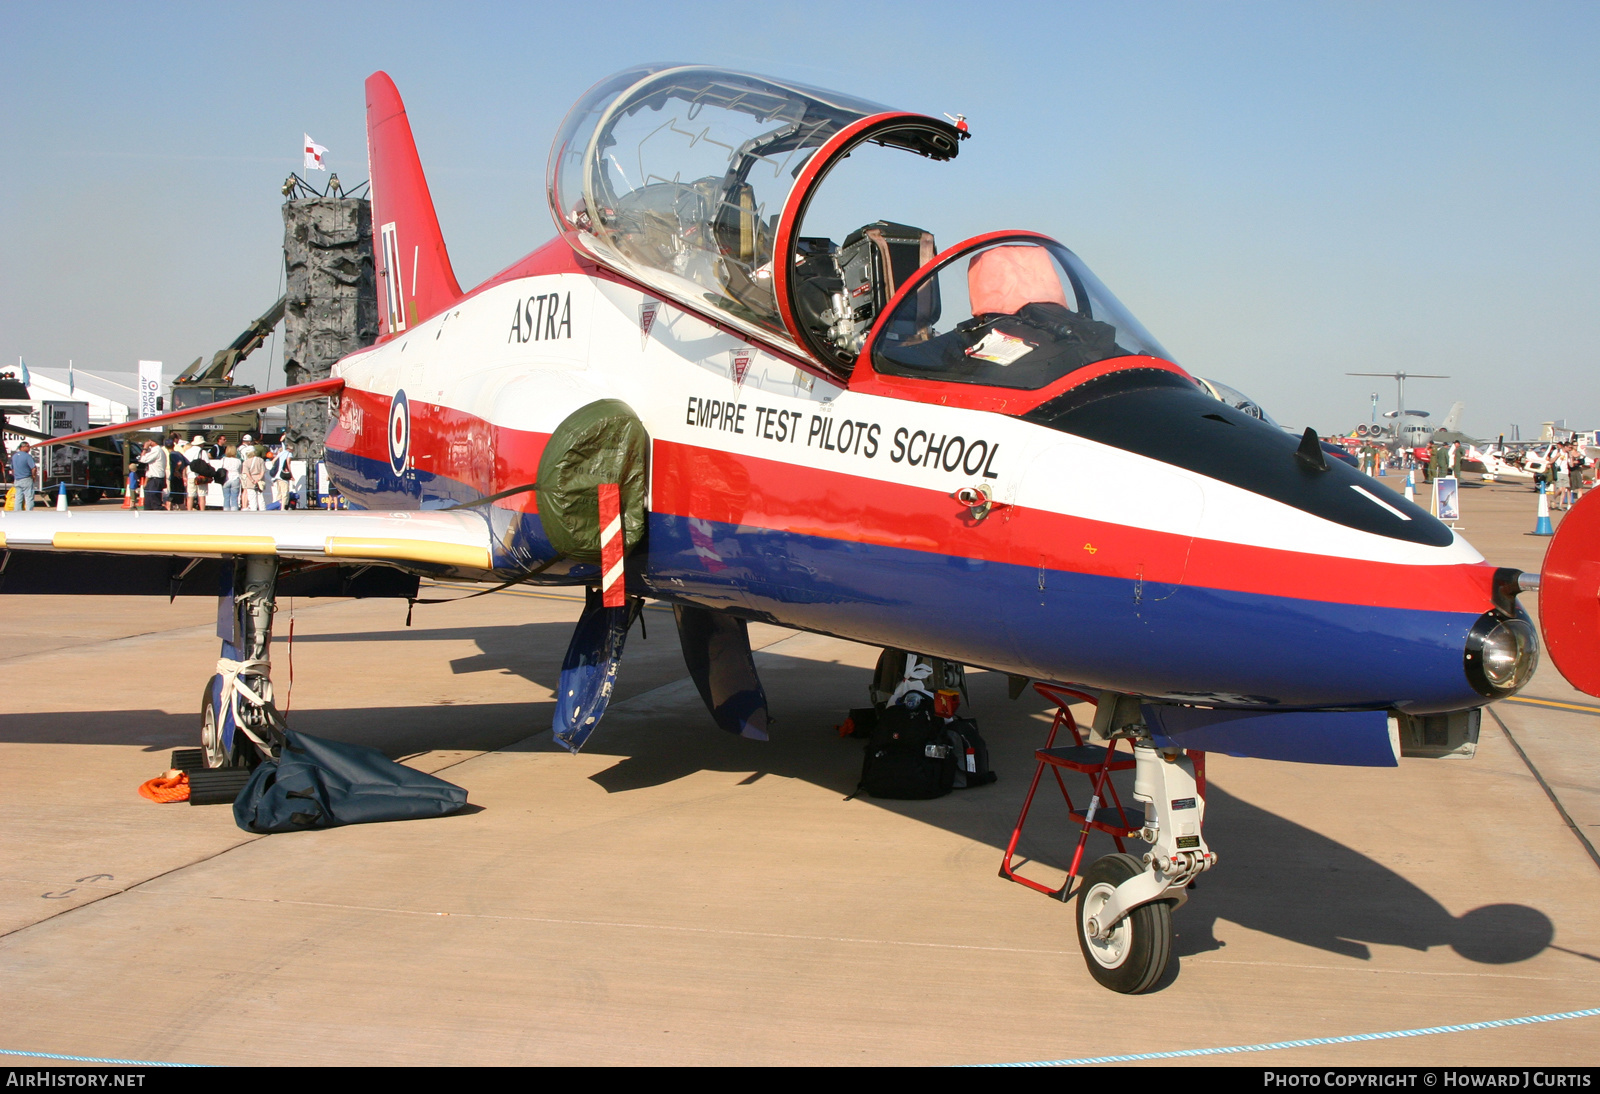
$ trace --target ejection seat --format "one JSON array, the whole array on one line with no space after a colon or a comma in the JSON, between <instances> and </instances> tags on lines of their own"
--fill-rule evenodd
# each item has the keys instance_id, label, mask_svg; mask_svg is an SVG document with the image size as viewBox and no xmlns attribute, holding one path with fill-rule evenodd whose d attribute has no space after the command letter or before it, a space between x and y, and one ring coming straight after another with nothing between
<instances>
[{"instance_id":1,"label":"ejection seat","mask_svg":"<svg viewBox=\"0 0 1600 1094\"><path fill-rule=\"evenodd\" d=\"M965 281L971 316L935 337L907 335L921 321L920 308L903 302L875 347L874 367L882 374L1029 390L1037 390L1090 363L1129 352L1116 344L1117 328L1090 315L1081 289L1064 278L1049 250L1039 244L1018 242L993 245L969 257ZM928 277L926 285L937 285L937 277Z\"/></svg>"},{"instance_id":2,"label":"ejection seat","mask_svg":"<svg viewBox=\"0 0 1600 1094\"><path fill-rule=\"evenodd\" d=\"M860 348L872 326L899 288L937 254L933 234L921 228L880 220L852 231L839 246L823 237L802 237L797 242L793 271L796 279L795 299L800 321L814 336L853 356ZM917 330L927 333L940 315L938 283L932 282L917 293L914 312L896 316L894 322L908 329L899 332L901 339L915 339Z\"/></svg>"},{"instance_id":3,"label":"ejection seat","mask_svg":"<svg viewBox=\"0 0 1600 1094\"><path fill-rule=\"evenodd\" d=\"M1052 264L1048 253L1041 247L1009 245L983 251L969 259L967 275L968 291L972 314L980 317L988 315L1014 315L1030 303L1053 304L1070 309L1065 289Z\"/></svg>"}]
</instances>

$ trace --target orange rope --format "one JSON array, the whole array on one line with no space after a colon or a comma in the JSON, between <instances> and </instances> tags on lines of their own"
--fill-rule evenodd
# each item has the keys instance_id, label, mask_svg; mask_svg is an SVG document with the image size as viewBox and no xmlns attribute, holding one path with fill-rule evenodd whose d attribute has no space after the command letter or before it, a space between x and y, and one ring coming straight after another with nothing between
<instances>
[{"instance_id":1,"label":"orange rope","mask_svg":"<svg viewBox=\"0 0 1600 1094\"><path fill-rule=\"evenodd\" d=\"M172 776L159 776L140 785L138 789L139 794L157 803L170 803L188 801L190 796L190 788L187 774L179 770Z\"/></svg>"}]
</instances>

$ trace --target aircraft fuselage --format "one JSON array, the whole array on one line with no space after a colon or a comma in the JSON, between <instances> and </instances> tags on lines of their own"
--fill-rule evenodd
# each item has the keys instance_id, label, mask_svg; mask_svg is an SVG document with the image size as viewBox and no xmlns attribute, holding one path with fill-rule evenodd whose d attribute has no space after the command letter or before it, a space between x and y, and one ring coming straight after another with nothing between
<instances>
[{"instance_id":1,"label":"aircraft fuselage","mask_svg":"<svg viewBox=\"0 0 1600 1094\"><path fill-rule=\"evenodd\" d=\"M1462 669L1467 634L1492 604L1493 570L1470 545L1423 512L1342 465L1302 482L1290 461L1294 440L1256 422L1283 451L1286 500L1228 463L1246 427L1218 403L1182 463L1141 452L1138 436L1099 440L1004 413L868 394L576 257L560 238L447 310L339 363L346 386L328 450L329 473L354 505L377 510L442 509L533 482L550 432L573 410L599 399L621 399L636 411L652 438L648 541L629 563L628 591L1013 673L1192 703L1280 708L1458 710L1485 703ZM483 507L497 532L496 568L511 574L552 558L531 490ZM596 566L559 561L539 581L592 582ZM960 488L987 486L996 505L981 516L953 496ZM1276 469L1274 448L1249 458Z\"/></svg>"}]
</instances>

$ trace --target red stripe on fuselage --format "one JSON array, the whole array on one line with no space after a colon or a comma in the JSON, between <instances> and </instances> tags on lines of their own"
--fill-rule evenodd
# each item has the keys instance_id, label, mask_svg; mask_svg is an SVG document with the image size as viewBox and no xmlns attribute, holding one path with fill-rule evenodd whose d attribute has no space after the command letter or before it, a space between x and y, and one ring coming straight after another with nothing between
<instances>
[{"instance_id":1,"label":"red stripe on fuselage","mask_svg":"<svg viewBox=\"0 0 1600 1094\"><path fill-rule=\"evenodd\" d=\"M981 521L972 519L969 509L943 492L673 442L654 443L652 507L656 512L728 524L1088 575L1374 607L1479 613L1490 608L1494 567L1488 564L1407 565L1336 557L1188 537L1018 506L998 507ZM495 425L469 413L410 398L412 466L464 483L484 495L532 483L550 435ZM339 420L329 434L329 446L373 461L388 462L387 424L391 397L345 387ZM531 491L498 501L497 507L537 513L536 495Z\"/></svg>"},{"instance_id":2,"label":"red stripe on fuselage","mask_svg":"<svg viewBox=\"0 0 1600 1094\"><path fill-rule=\"evenodd\" d=\"M539 462L550 435L495 425L471 413L419 400L408 393L410 416L410 463L413 468L458 481L485 495L534 482ZM392 397L345 386L337 422L329 432L328 447L381 463L389 463L388 421ZM495 502L501 509L537 513L536 492L529 491Z\"/></svg>"},{"instance_id":3,"label":"red stripe on fuselage","mask_svg":"<svg viewBox=\"0 0 1600 1094\"><path fill-rule=\"evenodd\" d=\"M969 509L943 492L659 440L654 449L652 508L656 512L800 534L1156 584L1171 584L1364 606L1477 613L1489 608L1494 568L1487 564L1408 565L1351 559L1188 537L1022 507L998 507L981 521L972 519Z\"/></svg>"}]
</instances>

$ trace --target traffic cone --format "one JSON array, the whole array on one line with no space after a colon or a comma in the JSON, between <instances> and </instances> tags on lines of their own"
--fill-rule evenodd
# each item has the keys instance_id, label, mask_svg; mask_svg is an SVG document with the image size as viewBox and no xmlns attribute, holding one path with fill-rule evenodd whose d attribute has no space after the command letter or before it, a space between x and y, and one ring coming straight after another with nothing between
<instances>
[{"instance_id":1,"label":"traffic cone","mask_svg":"<svg viewBox=\"0 0 1600 1094\"><path fill-rule=\"evenodd\" d=\"M58 495L55 508L59 512L63 512L68 510L68 498L64 483L58 483Z\"/></svg>"},{"instance_id":2,"label":"traffic cone","mask_svg":"<svg viewBox=\"0 0 1600 1094\"><path fill-rule=\"evenodd\" d=\"M1549 511L1548 498L1546 493L1545 484L1541 481L1539 485L1539 494L1538 515L1536 529L1532 534L1538 536L1552 536L1554 533Z\"/></svg>"},{"instance_id":3,"label":"traffic cone","mask_svg":"<svg viewBox=\"0 0 1600 1094\"><path fill-rule=\"evenodd\" d=\"M1406 481L1404 495L1406 500L1414 503L1415 499L1414 480L1414 471L1408 469L1406 477Z\"/></svg>"}]
</instances>

